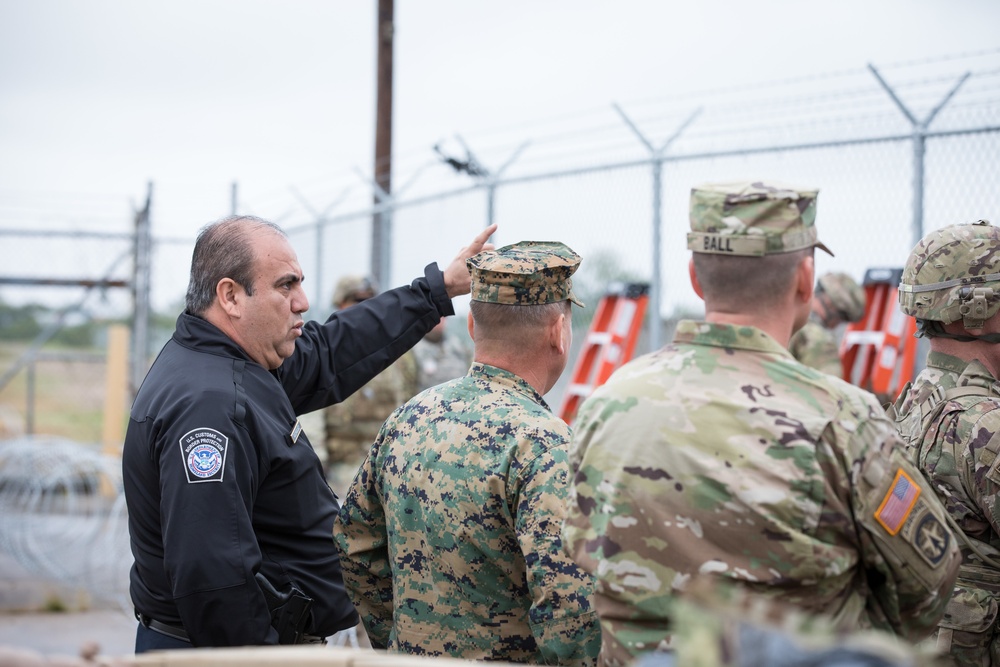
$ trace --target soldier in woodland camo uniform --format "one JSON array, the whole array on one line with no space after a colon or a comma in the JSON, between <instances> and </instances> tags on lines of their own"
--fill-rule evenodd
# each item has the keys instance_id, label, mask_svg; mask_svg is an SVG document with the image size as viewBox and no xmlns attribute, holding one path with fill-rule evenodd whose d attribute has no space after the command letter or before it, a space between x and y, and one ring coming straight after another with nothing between
<instances>
[{"instance_id":1,"label":"soldier in woodland camo uniform","mask_svg":"<svg viewBox=\"0 0 1000 667\"><path fill-rule=\"evenodd\" d=\"M722 578L755 595L779 598L794 608L825 617L839 630L885 629L914 640L930 633L940 618L958 572L958 549L946 523L944 508L905 455L904 447L874 395L796 362L785 347L790 336L808 318L814 283L814 246L825 250L814 229L816 191L771 183L710 184L693 189L688 248L695 251L690 266L693 288L705 300L706 322L680 321L672 344L624 365L584 403L575 422L571 464L577 472L563 540L575 560L598 577L596 604L603 631L601 665L623 665L649 652L670 648L672 621L669 604L695 574Z\"/></svg>"},{"instance_id":2,"label":"soldier in woodland camo uniform","mask_svg":"<svg viewBox=\"0 0 1000 667\"><path fill-rule=\"evenodd\" d=\"M331 487L338 497L342 499L383 423L391 412L418 393L416 358L410 349L356 392L341 402L326 409L323 414L325 424L326 474ZM364 276L348 275L339 280L334 292L333 304L339 311L377 295L378 290L373 280Z\"/></svg>"},{"instance_id":3,"label":"soldier in woodland camo uniform","mask_svg":"<svg viewBox=\"0 0 1000 667\"><path fill-rule=\"evenodd\" d=\"M889 412L897 419L897 429L911 447L911 453L942 499L961 532L962 561L956 590L938 630L937 644L960 665L1000 665L1000 637L997 614L1000 597L1000 460L1000 385L996 379L1000 373L1000 240L1000 229L984 221L973 224L953 225L928 233L912 251L903 272L899 293L901 311L917 318L918 336L927 336L931 343L925 369L903 391Z\"/></svg>"},{"instance_id":4,"label":"soldier in woodland camo uniform","mask_svg":"<svg viewBox=\"0 0 1000 667\"><path fill-rule=\"evenodd\" d=\"M581 259L562 243L524 242L479 254L469 260L473 283L469 329L475 345L474 363L465 376L422 392L388 418L346 497L334 528L345 581L374 647L409 653L470 659L587 666L595 663L600 644L600 627L591 601L595 580L564 554L560 536L570 484L568 458L570 427L554 415L541 396L552 387L566 366L572 339L570 302L576 303L570 279Z\"/></svg>"},{"instance_id":5,"label":"soldier in woodland camo uniform","mask_svg":"<svg viewBox=\"0 0 1000 667\"><path fill-rule=\"evenodd\" d=\"M819 278L813 299L812 308L809 319L803 327L793 334L788 347L793 356L802 363L823 372L839 377L843 376L838 340L835 334L836 328L843 323L860 321L864 317L866 297L863 288L846 273L827 273Z\"/></svg>"}]
</instances>

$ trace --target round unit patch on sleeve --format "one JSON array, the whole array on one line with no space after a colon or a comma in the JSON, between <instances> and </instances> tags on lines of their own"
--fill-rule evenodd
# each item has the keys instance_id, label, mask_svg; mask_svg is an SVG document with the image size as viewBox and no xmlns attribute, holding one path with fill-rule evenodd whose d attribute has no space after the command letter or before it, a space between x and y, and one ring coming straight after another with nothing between
<instances>
[{"instance_id":1,"label":"round unit patch on sleeve","mask_svg":"<svg viewBox=\"0 0 1000 667\"><path fill-rule=\"evenodd\" d=\"M225 460L228 447L228 437L211 428L199 428L190 431L181 438L179 442L183 462L188 482L193 483L215 481L222 482L225 468Z\"/></svg>"}]
</instances>

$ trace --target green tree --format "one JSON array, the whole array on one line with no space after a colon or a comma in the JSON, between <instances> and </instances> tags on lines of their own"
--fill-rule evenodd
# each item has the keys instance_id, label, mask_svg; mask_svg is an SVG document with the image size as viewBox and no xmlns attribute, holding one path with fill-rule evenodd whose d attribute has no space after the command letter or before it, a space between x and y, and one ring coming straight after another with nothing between
<instances>
[{"instance_id":1,"label":"green tree","mask_svg":"<svg viewBox=\"0 0 1000 667\"><path fill-rule=\"evenodd\" d=\"M0 340L9 341L27 341L32 339L43 329L39 323L39 314L45 310L42 306L35 304L29 304L21 306L11 306L0 300Z\"/></svg>"}]
</instances>

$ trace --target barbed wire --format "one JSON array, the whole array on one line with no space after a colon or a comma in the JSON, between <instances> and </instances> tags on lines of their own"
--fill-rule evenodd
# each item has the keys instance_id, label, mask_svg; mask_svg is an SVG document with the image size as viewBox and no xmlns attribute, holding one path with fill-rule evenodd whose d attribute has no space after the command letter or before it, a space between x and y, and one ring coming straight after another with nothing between
<instances>
[{"instance_id":1,"label":"barbed wire","mask_svg":"<svg viewBox=\"0 0 1000 667\"><path fill-rule=\"evenodd\" d=\"M120 458L103 454L94 447L52 436L23 437L0 441L0 549L9 554L28 571L71 587L85 590L92 600L110 603L129 614L131 607L128 595L128 574L132 561L127 532L127 519L122 486Z\"/></svg>"}]
</instances>

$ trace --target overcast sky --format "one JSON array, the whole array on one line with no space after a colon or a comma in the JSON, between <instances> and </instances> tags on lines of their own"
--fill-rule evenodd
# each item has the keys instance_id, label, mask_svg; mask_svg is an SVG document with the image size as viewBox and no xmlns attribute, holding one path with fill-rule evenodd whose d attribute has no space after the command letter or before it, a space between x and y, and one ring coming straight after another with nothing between
<instances>
[{"instance_id":1,"label":"overcast sky","mask_svg":"<svg viewBox=\"0 0 1000 667\"><path fill-rule=\"evenodd\" d=\"M374 154L376 0L0 0L0 227L120 225L132 203L143 198L147 181L156 182L154 234L192 236L199 226L229 211L230 183L239 182L241 198L255 212L273 217L297 200L290 188L321 206L346 185L361 182L354 169L370 172ZM399 165L432 158L431 145L456 134L486 141L497 131L618 103L624 106L677 93L723 88L1000 47L1000 3L995 0L840 0L826 3L791 0L724 1L720 0L396 0L394 116L394 151Z\"/></svg>"}]
</instances>

